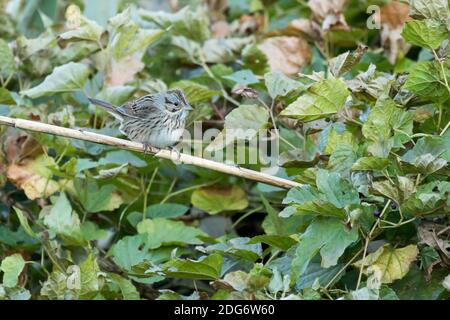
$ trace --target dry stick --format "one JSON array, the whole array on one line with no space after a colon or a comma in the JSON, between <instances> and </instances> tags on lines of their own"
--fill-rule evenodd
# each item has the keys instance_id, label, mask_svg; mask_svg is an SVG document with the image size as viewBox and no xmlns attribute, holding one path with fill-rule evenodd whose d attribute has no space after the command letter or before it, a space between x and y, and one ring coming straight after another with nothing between
<instances>
[{"instance_id":1,"label":"dry stick","mask_svg":"<svg viewBox=\"0 0 450 320\"><path fill-rule=\"evenodd\" d=\"M71 129L28 120L0 116L0 124L6 125L26 130L50 134L87 141L107 145L114 146L120 148L143 153L143 145L140 143L103 135L94 133L80 129ZM302 186L299 183L267 174L244 168L234 167L221 163L185 154L177 154L168 150L164 150L155 148L150 148L149 152L159 158L177 161L184 163L220 172L275 186L287 189L294 187Z\"/></svg>"}]
</instances>

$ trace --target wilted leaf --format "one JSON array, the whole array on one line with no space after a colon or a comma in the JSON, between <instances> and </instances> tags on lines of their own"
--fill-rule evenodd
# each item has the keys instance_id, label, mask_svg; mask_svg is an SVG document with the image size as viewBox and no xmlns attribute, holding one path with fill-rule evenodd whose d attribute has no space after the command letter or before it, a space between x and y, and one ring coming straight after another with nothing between
<instances>
[{"instance_id":1,"label":"wilted leaf","mask_svg":"<svg viewBox=\"0 0 450 320\"><path fill-rule=\"evenodd\" d=\"M225 211L243 210L248 206L248 202L246 192L236 185L231 186L204 187L197 189L194 191L191 197L191 201L194 206L211 214L216 214Z\"/></svg>"},{"instance_id":2,"label":"wilted leaf","mask_svg":"<svg viewBox=\"0 0 450 320\"><path fill-rule=\"evenodd\" d=\"M37 198L48 197L60 189L59 185L56 181L52 180L52 172L47 168L50 166L55 165L54 159L45 155L41 155L35 159L27 159L19 163L8 165L6 174L9 180L18 186L23 189L28 198L32 200Z\"/></svg>"},{"instance_id":3,"label":"wilted leaf","mask_svg":"<svg viewBox=\"0 0 450 320\"><path fill-rule=\"evenodd\" d=\"M268 38L257 47L266 55L271 71L280 72L286 75L292 75L297 74L300 70L300 68L311 60L311 52L307 42L304 39L295 37L276 37L272 38Z\"/></svg>"},{"instance_id":4,"label":"wilted leaf","mask_svg":"<svg viewBox=\"0 0 450 320\"><path fill-rule=\"evenodd\" d=\"M362 268L365 275L374 273L382 283L391 283L396 280L403 278L408 273L411 263L416 259L419 252L416 245L410 245L406 247L397 249L392 248L388 243L377 250L377 251L366 256L365 258L358 261L353 264L356 268Z\"/></svg>"},{"instance_id":5,"label":"wilted leaf","mask_svg":"<svg viewBox=\"0 0 450 320\"><path fill-rule=\"evenodd\" d=\"M347 72L351 70L354 66L358 64L364 54L368 49L367 47L359 46L358 47L355 52L347 52L342 54L337 57L332 59L329 63L330 67L330 71L334 77L338 77Z\"/></svg>"}]
</instances>

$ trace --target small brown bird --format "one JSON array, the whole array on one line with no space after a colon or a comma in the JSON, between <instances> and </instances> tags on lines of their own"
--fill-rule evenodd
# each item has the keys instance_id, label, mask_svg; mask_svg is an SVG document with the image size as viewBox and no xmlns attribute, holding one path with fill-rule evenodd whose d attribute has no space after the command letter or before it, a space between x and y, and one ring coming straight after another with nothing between
<instances>
[{"instance_id":1,"label":"small brown bird","mask_svg":"<svg viewBox=\"0 0 450 320\"><path fill-rule=\"evenodd\" d=\"M188 102L182 90L176 89L164 92L146 95L136 100L128 102L119 107L97 99L87 98L93 104L102 107L120 121L120 125L119 130L131 140L143 143L145 152L150 147L167 148L172 146L178 142L183 133L189 111L193 109Z\"/></svg>"}]
</instances>

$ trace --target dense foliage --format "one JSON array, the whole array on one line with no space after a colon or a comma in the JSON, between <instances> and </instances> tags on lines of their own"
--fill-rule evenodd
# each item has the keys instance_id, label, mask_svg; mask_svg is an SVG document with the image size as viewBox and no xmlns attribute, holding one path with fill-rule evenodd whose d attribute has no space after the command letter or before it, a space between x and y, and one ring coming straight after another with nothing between
<instances>
[{"instance_id":1,"label":"dense foliage","mask_svg":"<svg viewBox=\"0 0 450 320\"><path fill-rule=\"evenodd\" d=\"M188 165L179 165L147 155L77 140L1 127L0 176L0 299L416 299L448 299L450 287L449 169L450 153L450 17L448 0L387 1L332 0L156 1L39 1L1 0L0 7L0 115L33 120L121 137L115 118L88 103L89 95L118 105L132 98L176 87L184 89L194 109L189 118L189 130L200 120L202 128L267 130L280 142L277 175L304 184L288 191ZM203 141L204 157L229 146L217 141ZM265 167L263 154L256 164L239 164L257 171Z\"/></svg>"}]
</instances>

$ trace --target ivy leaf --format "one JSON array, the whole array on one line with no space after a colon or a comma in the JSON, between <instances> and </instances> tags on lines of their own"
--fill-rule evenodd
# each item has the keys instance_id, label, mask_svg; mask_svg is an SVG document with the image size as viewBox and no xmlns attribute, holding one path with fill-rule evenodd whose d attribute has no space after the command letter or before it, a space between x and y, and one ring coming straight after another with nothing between
<instances>
[{"instance_id":1,"label":"ivy leaf","mask_svg":"<svg viewBox=\"0 0 450 320\"><path fill-rule=\"evenodd\" d=\"M217 254L213 254L211 255L202 257L198 260L184 259L173 259L164 265L163 269L166 276L172 278L182 278L196 280L215 280L220 278L220 274L223 261L222 255Z\"/></svg>"},{"instance_id":2,"label":"ivy leaf","mask_svg":"<svg viewBox=\"0 0 450 320\"><path fill-rule=\"evenodd\" d=\"M291 118L301 120L306 122L326 118L339 112L344 106L349 94L347 87L343 81L332 78L318 82L309 88L307 92L301 96L294 102L281 112L281 115Z\"/></svg>"},{"instance_id":3,"label":"ivy leaf","mask_svg":"<svg viewBox=\"0 0 450 320\"><path fill-rule=\"evenodd\" d=\"M358 240L358 232L357 228L348 230L339 219L329 218L317 218L309 226L304 233L300 234L300 241L297 247L292 264L292 268L291 279L294 281L304 273L312 258L319 252L322 258L321 265L324 269L336 265L339 258L348 246Z\"/></svg>"},{"instance_id":4,"label":"ivy leaf","mask_svg":"<svg viewBox=\"0 0 450 320\"><path fill-rule=\"evenodd\" d=\"M0 266L0 270L4 272L3 279L3 286L8 287L15 287L18 282L18 278L22 271L25 265L25 262L21 254L13 254L3 259Z\"/></svg>"},{"instance_id":5,"label":"ivy leaf","mask_svg":"<svg viewBox=\"0 0 450 320\"><path fill-rule=\"evenodd\" d=\"M248 200L245 191L237 185L231 186L204 187L197 189L192 193L191 202L194 206L211 214L216 214L225 211L244 210L248 205Z\"/></svg>"},{"instance_id":6,"label":"ivy leaf","mask_svg":"<svg viewBox=\"0 0 450 320\"><path fill-rule=\"evenodd\" d=\"M304 88L303 84L290 78L279 72L269 72L264 75L265 83L269 94L272 99L276 99L278 97L283 97L287 95L291 92L295 90L300 88Z\"/></svg>"},{"instance_id":7,"label":"ivy leaf","mask_svg":"<svg viewBox=\"0 0 450 320\"><path fill-rule=\"evenodd\" d=\"M441 68L438 62L434 61L421 61L416 64L411 71L409 76L404 86L404 89L409 90L421 98L439 102L443 102L449 99L449 92L445 85ZM446 77L450 79L450 72L447 68Z\"/></svg>"},{"instance_id":8,"label":"ivy leaf","mask_svg":"<svg viewBox=\"0 0 450 320\"><path fill-rule=\"evenodd\" d=\"M448 32L446 27L440 23L436 22L432 20L426 20L420 21L415 20L406 22L405 26L403 30L402 35L406 41L414 45L430 49L436 49L448 36Z\"/></svg>"},{"instance_id":9,"label":"ivy leaf","mask_svg":"<svg viewBox=\"0 0 450 320\"><path fill-rule=\"evenodd\" d=\"M166 245L202 244L204 242L198 238L201 236L207 236L204 232L197 228L186 226L182 221L173 221L162 218L157 218L153 219L146 219L140 222L137 226L138 234L147 234L147 240L146 244L149 248L154 249Z\"/></svg>"},{"instance_id":10,"label":"ivy leaf","mask_svg":"<svg viewBox=\"0 0 450 320\"><path fill-rule=\"evenodd\" d=\"M64 65L56 67L51 74L47 76L41 84L30 89L21 92L21 94L29 96L31 98L36 98L47 95L51 95L57 93L74 91L82 89L90 73L90 70L88 66L82 63L71 62Z\"/></svg>"},{"instance_id":11,"label":"ivy leaf","mask_svg":"<svg viewBox=\"0 0 450 320\"><path fill-rule=\"evenodd\" d=\"M391 283L396 280L403 278L408 273L411 263L416 259L419 252L416 245L410 245L406 247L397 249L392 248L389 244L386 244L373 253L369 254L365 258L358 261L353 264L358 269L362 268L364 274L368 275L369 274L374 273L382 283Z\"/></svg>"}]
</instances>

